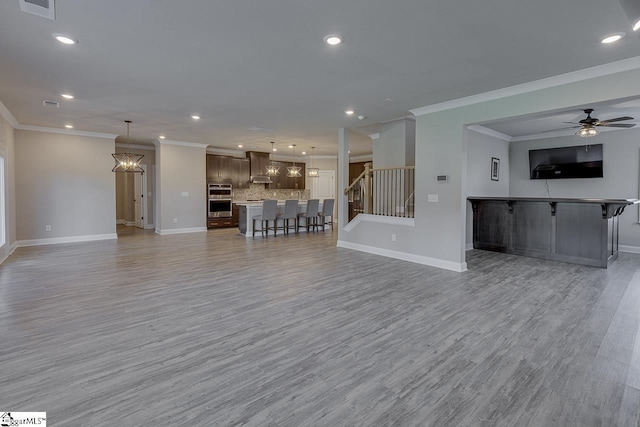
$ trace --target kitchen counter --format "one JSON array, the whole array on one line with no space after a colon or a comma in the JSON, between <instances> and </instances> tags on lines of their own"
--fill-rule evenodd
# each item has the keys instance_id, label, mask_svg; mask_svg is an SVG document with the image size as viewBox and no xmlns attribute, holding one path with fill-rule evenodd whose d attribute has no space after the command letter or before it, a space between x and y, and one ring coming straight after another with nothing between
<instances>
[{"instance_id":1,"label":"kitchen counter","mask_svg":"<svg viewBox=\"0 0 640 427\"><path fill-rule=\"evenodd\" d=\"M241 234L245 235L245 237L253 237L253 223L252 219L253 217L261 214L263 205L262 201L239 201L234 202L239 208L239 229ZM298 204L298 213L302 213L306 211L307 200L300 200ZM285 200L278 200L278 210L277 212L279 215L284 208ZM306 226L300 227L300 232L306 232ZM283 234L285 230L279 229L276 234ZM260 232L256 230L256 236L261 236ZM272 236L273 232L271 229L270 233Z\"/></svg>"}]
</instances>

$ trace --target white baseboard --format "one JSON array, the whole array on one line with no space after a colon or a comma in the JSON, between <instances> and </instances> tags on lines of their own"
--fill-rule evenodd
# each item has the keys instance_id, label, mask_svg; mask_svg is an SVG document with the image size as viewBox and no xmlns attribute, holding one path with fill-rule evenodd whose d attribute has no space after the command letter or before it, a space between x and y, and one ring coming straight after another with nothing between
<instances>
[{"instance_id":1,"label":"white baseboard","mask_svg":"<svg viewBox=\"0 0 640 427\"><path fill-rule=\"evenodd\" d=\"M466 262L458 263L424 256L375 247L348 242L339 240L336 245L340 247L383 256L440 268L457 272L463 272L467 270Z\"/></svg>"},{"instance_id":2,"label":"white baseboard","mask_svg":"<svg viewBox=\"0 0 640 427\"><path fill-rule=\"evenodd\" d=\"M161 235L166 235L181 234L188 233L207 232L207 228L205 227L195 227L191 228L187 228L169 229L163 230L155 228L155 233Z\"/></svg>"},{"instance_id":3,"label":"white baseboard","mask_svg":"<svg viewBox=\"0 0 640 427\"><path fill-rule=\"evenodd\" d=\"M12 255L18 246L17 247L17 242L15 242L9 247L9 251L0 259L0 264L1 264L11 255Z\"/></svg>"},{"instance_id":4,"label":"white baseboard","mask_svg":"<svg viewBox=\"0 0 640 427\"><path fill-rule=\"evenodd\" d=\"M639 254L640 252L640 247L636 246L620 245L619 245L618 249L620 252L633 253Z\"/></svg>"},{"instance_id":5,"label":"white baseboard","mask_svg":"<svg viewBox=\"0 0 640 427\"><path fill-rule=\"evenodd\" d=\"M473 244L474 243L466 243L466 251L472 250L474 249Z\"/></svg>"},{"instance_id":6,"label":"white baseboard","mask_svg":"<svg viewBox=\"0 0 640 427\"><path fill-rule=\"evenodd\" d=\"M16 246L19 247L35 246L55 244L72 243L105 240L117 239L117 234L113 233L114 234L87 235L53 238L37 239L16 241Z\"/></svg>"},{"instance_id":7,"label":"white baseboard","mask_svg":"<svg viewBox=\"0 0 640 427\"><path fill-rule=\"evenodd\" d=\"M117 225L125 225L126 223L127 222L123 219L117 219L116 222Z\"/></svg>"},{"instance_id":8,"label":"white baseboard","mask_svg":"<svg viewBox=\"0 0 640 427\"><path fill-rule=\"evenodd\" d=\"M146 229L155 229L155 225L153 224L148 224L143 228Z\"/></svg>"}]
</instances>

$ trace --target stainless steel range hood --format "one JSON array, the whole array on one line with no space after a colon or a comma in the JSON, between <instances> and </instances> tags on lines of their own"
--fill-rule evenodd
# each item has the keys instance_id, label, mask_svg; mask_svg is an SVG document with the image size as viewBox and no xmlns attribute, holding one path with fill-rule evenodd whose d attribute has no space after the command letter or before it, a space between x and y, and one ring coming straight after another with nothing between
<instances>
[{"instance_id":1,"label":"stainless steel range hood","mask_svg":"<svg viewBox=\"0 0 640 427\"><path fill-rule=\"evenodd\" d=\"M270 177L268 176L258 175L260 176L252 176L250 177L250 181L251 183L264 184L271 184L272 182Z\"/></svg>"}]
</instances>

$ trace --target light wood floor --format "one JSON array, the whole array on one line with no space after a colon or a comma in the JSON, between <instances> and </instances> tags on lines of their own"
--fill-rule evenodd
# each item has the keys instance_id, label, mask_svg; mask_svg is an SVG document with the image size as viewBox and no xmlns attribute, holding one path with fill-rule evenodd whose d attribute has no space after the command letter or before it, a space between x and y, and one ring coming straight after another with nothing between
<instances>
[{"instance_id":1,"label":"light wood floor","mask_svg":"<svg viewBox=\"0 0 640 427\"><path fill-rule=\"evenodd\" d=\"M236 230L213 230L206 233L159 237L151 232L123 232L118 240L19 249L0 268L0 410L46 411L50 426L270 425L303 426L636 426L640 407L640 255L625 254L608 270L479 251L468 252L469 271L461 274L334 247L337 231L253 240L238 236Z\"/></svg>"}]
</instances>

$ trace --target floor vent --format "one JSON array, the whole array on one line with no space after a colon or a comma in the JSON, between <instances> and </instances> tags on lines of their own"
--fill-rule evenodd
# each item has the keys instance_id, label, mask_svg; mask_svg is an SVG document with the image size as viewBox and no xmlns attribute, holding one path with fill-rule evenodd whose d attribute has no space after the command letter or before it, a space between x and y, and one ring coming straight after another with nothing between
<instances>
[{"instance_id":1,"label":"floor vent","mask_svg":"<svg viewBox=\"0 0 640 427\"><path fill-rule=\"evenodd\" d=\"M59 102L55 101L47 100L43 100L43 106L48 107L53 107L58 108L59 106Z\"/></svg>"},{"instance_id":2,"label":"floor vent","mask_svg":"<svg viewBox=\"0 0 640 427\"><path fill-rule=\"evenodd\" d=\"M23 12L29 13L52 20L55 20L55 0L19 0L20 8Z\"/></svg>"}]
</instances>

